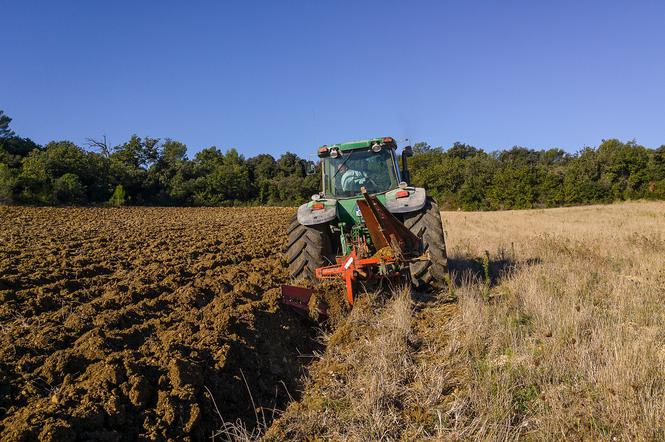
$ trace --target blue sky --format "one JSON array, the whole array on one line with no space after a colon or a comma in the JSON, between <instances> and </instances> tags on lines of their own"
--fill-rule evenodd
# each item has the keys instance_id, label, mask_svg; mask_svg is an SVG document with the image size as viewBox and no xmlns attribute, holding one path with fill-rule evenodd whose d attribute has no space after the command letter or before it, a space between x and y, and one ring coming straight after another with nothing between
<instances>
[{"instance_id":1,"label":"blue sky","mask_svg":"<svg viewBox=\"0 0 665 442\"><path fill-rule=\"evenodd\" d=\"M596 145L604 138L634 139L651 148L665 143L665 1L556 1L430 1L273 1L176 1L73 1L51 2L1 0L0 108L13 118L13 130L40 143L63 138L82 144L86 138L106 134L114 145L134 134L183 140L191 154L207 146L234 147L248 157L264 151L276 155L289 150L305 156L319 145L384 135L447 146L458 140L491 150L520 145L535 148L560 147L572 152L585 145Z\"/></svg>"}]
</instances>

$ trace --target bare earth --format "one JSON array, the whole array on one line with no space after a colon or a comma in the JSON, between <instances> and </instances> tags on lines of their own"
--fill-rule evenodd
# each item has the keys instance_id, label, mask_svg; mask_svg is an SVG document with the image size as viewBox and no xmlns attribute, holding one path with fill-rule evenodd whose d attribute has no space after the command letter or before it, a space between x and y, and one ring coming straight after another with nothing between
<instances>
[{"instance_id":1,"label":"bare earth","mask_svg":"<svg viewBox=\"0 0 665 442\"><path fill-rule=\"evenodd\" d=\"M111 440L207 438L222 426L222 420L256 422L254 407L282 408L291 394L296 396L303 365L314 347L313 330L301 319L278 308L279 286L289 280L280 257L287 224L294 209L267 208L241 209L128 208L124 209L0 207L0 431L2 440L62 440L81 439ZM219 414L208 391L212 392Z\"/></svg>"}]
</instances>

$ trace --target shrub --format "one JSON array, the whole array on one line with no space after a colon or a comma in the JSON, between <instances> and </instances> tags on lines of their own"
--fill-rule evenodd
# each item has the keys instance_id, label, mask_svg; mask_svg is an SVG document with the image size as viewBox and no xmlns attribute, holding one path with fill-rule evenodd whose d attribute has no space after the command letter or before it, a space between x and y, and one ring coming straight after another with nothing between
<instances>
[{"instance_id":1,"label":"shrub","mask_svg":"<svg viewBox=\"0 0 665 442\"><path fill-rule=\"evenodd\" d=\"M0 204L7 204L13 202L13 191L15 184L16 180L12 173L11 169L5 164L0 163Z\"/></svg>"},{"instance_id":2,"label":"shrub","mask_svg":"<svg viewBox=\"0 0 665 442\"><path fill-rule=\"evenodd\" d=\"M124 190L123 186L119 184L120 185L117 185L109 201L109 204L113 206L118 207L125 205L126 201L125 191Z\"/></svg>"},{"instance_id":3,"label":"shrub","mask_svg":"<svg viewBox=\"0 0 665 442\"><path fill-rule=\"evenodd\" d=\"M53 191L55 199L59 202L64 203L80 203L85 202L85 187L81 182L78 176L72 173L67 173L53 181Z\"/></svg>"}]
</instances>

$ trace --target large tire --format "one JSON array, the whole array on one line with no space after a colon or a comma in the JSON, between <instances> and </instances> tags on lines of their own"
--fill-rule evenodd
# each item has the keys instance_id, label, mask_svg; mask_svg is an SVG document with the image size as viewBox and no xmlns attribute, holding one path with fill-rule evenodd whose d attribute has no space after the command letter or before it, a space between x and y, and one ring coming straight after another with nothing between
<instances>
[{"instance_id":1,"label":"large tire","mask_svg":"<svg viewBox=\"0 0 665 442\"><path fill-rule=\"evenodd\" d=\"M315 269L329 264L334 257L332 251L331 235L329 223L311 226L305 226L299 223L295 214L288 229L288 239L286 253L286 258L290 274L293 279L302 279L315 280Z\"/></svg>"},{"instance_id":2,"label":"large tire","mask_svg":"<svg viewBox=\"0 0 665 442\"><path fill-rule=\"evenodd\" d=\"M431 197L427 197L426 204L420 211L404 214L404 224L414 234L421 237L423 242L423 253L429 252L430 260L417 262L410 264L411 283L418 288L425 288L442 289L446 288L449 278L444 232L438 206Z\"/></svg>"}]
</instances>

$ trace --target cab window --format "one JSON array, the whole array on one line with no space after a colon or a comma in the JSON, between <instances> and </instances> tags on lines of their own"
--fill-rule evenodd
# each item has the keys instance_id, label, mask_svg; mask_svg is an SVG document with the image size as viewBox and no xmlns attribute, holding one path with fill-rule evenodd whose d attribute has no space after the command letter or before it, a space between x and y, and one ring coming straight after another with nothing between
<instances>
[{"instance_id":1,"label":"cab window","mask_svg":"<svg viewBox=\"0 0 665 442\"><path fill-rule=\"evenodd\" d=\"M367 150L358 150L345 153L336 158L323 158L324 180L324 193L329 196L336 197L351 197L360 194L360 188L364 186L369 193L380 193L397 187L398 181L394 165L394 151L390 149L383 149L378 152Z\"/></svg>"}]
</instances>

